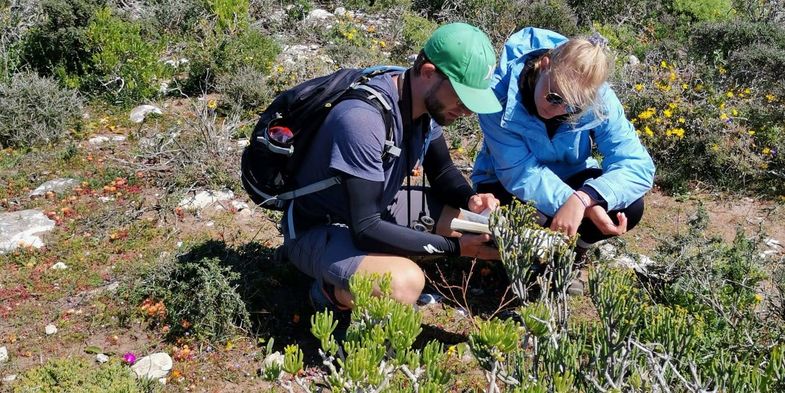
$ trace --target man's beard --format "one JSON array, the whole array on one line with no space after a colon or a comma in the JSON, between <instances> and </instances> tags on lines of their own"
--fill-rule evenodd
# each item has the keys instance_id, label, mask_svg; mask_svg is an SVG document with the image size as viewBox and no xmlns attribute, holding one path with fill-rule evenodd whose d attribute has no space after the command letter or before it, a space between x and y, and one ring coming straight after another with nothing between
<instances>
[{"instance_id":1,"label":"man's beard","mask_svg":"<svg viewBox=\"0 0 785 393\"><path fill-rule=\"evenodd\" d=\"M441 86L447 79L443 79L438 84L434 86L426 93L425 102L425 106L428 113L435 122L441 126L447 126L453 123L454 119L448 121L444 113L445 105L436 97L436 93Z\"/></svg>"}]
</instances>

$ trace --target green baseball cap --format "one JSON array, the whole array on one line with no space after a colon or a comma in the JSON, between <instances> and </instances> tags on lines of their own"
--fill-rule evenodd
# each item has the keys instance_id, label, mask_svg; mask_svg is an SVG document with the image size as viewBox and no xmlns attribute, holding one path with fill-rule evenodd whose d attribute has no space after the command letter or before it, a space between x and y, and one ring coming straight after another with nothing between
<instances>
[{"instance_id":1,"label":"green baseball cap","mask_svg":"<svg viewBox=\"0 0 785 393\"><path fill-rule=\"evenodd\" d=\"M490 88L491 79L496 65L496 55L491 43L486 34L476 27L463 23L451 23L440 27L434 32L425 44L423 50L430 61L442 72L447 76L459 98L468 109L476 113L494 113L502 110L500 103Z\"/></svg>"}]
</instances>

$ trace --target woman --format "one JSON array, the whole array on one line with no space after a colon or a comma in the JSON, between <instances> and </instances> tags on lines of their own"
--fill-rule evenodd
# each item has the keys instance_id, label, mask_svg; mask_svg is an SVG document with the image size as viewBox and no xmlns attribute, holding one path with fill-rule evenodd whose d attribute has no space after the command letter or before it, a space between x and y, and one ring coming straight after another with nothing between
<instances>
[{"instance_id":1,"label":"woman","mask_svg":"<svg viewBox=\"0 0 785 393\"><path fill-rule=\"evenodd\" d=\"M492 88L503 107L502 112L478 116L485 140L475 163L472 179L478 192L492 192L503 204L510 203L513 197L533 204L541 214L540 225L570 235L580 234L577 252L581 252L597 241L622 234L639 222L643 213L643 195L653 186L654 164L640 141L633 126L626 118L621 103L606 82L614 64L606 40L597 34L591 37L570 39L549 30L526 28L511 36L507 41L492 81Z\"/></svg>"}]
</instances>

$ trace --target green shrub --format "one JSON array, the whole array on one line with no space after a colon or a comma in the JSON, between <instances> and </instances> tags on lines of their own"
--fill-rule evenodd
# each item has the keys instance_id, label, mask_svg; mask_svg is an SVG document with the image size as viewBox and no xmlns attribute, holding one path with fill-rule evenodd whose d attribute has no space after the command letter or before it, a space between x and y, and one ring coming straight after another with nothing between
<instances>
[{"instance_id":1,"label":"green shrub","mask_svg":"<svg viewBox=\"0 0 785 393\"><path fill-rule=\"evenodd\" d=\"M126 393L151 391L138 382L131 371L117 360L114 360L102 365L90 364L95 363L82 358L65 358L61 359L53 359L40 366L31 369L21 374L19 379L12 388L15 393L42 392L61 392L78 393L109 392ZM152 389L158 390L153 384Z\"/></svg>"},{"instance_id":2,"label":"green shrub","mask_svg":"<svg viewBox=\"0 0 785 393\"><path fill-rule=\"evenodd\" d=\"M41 24L33 26L24 38L21 50L22 61L42 75L56 75L70 87L75 88L79 87L79 77L90 73L91 55L86 34L87 27L95 13L106 4L106 0L42 0L41 5L44 17Z\"/></svg>"},{"instance_id":3,"label":"green shrub","mask_svg":"<svg viewBox=\"0 0 785 393\"><path fill-rule=\"evenodd\" d=\"M568 4L574 9L579 17L581 25L588 25L596 23L605 24L630 26L630 20L634 20L636 24L655 18L658 14L662 12L662 2L650 0L632 0L628 1L612 0L568 0Z\"/></svg>"},{"instance_id":4,"label":"green shrub","mask_svg":"<svg viewBox=\"0 0 785 393\"><path fill-rule=\"evenodd\" d=\"M206 0L208 7L216 17L216 27L218 31L232 35L237 34L243 31L248 27L249 21L249 0Z\"/></svg>"},{"instance_id":5,"label":"green shrub","mask_svg":"<svg viewBox=\"0 0 785 393\"><path fill-rule=\"evenodd\" d=\"M33 73L21 73L13 75L9 82L0 83L0 146L27 147L55 142L66 136L68 132L68 126L80 120L83 101L75 91L61 88L53 78L43 78Z\"/></svg>"},{"instance_id":6,"label":"green shrub","mask_svg":"<svg viewBox=\"0 0 785 393\"><path fill-rule=\"evenodd\" d=\"M419 53L424 44L433 32L438 26L435 22L407 11L403 15L403 24L400 43L392 49L393 56L398 60L405 61L409 55Z\"/></svg>"},{"instance_id":7,"label":"green shrub","mask_svg":"<svg viewBox=\"0 0 785 393\"><path fill-rule=\"evenodd\" d=\"M350 9L358 9L366 11L387 11L397 9L409 9L411 6L411 0L345 0L344 5Z\"/></svg>"},{"instance_id":8,"label":"green shrub","mask_svg":"<svg viewBox=\"0 0 785 393\"><path fill-rule=\"evenodd\" d=\"M272 39L258 30L248 30L241 34L236 36L227 36L217 57L218 59L219 73L230 73L235 72L243 67L247 67L263 73L269 73L271 67L280 51L278 44Z\"/></svg>"},{"instance_id":9,"label":"green shrub","mask_svg":"<svg viewBox=\"0 0 785 393\"><path fill-rule=\"evenodd\" d=\"M159 61L162 46L141 35L141 27L139 23L125 21L113 15L109 8L103 8L96 12L86 31L88 46L91 52L93 87L96 91L104 93L110 98L118 102L131 103L151 98L158 94L162 80L167 77L170 72L164 64Z\"/></svg>"},{"instance_id":10,"label":"green shrub","mask_svg":"<svg viewBox=\"0 0 785 393\"><path fill-rule=\"evenodd\" d=\"M706 21L716 21L729 19L733 13L732 0L672 0L673 11L690 16L693 20L701 22Z\"/></svg>"},{"instance_id":11,"label":"green shrub","mask_svg":"<svg viewBox=\"0 0 785 393\"><path fill-rule=\"evenodd\" d=\"M206 8L206 3L201 0L147 0L147 15L151 22L156 28L160 32L170 33L178 35L186 34L192 31L198 20L205 17L209 11Z\"/></svg>"},{"instance_id":12,"label":"green shrub","mask_svg":"<svg viewBox=\"0 0 785 393\"><path fill-rule=\"evenodd\" d=\"M440 12L440 16L448 21L463 21L475 25L488 34L495 47L500 47L509 35L527 26L531 26L551 29L567 36L577 34L577 17L569 5L563 0L546 0L530 2L523 2L511 0L446 0Z\"/></svg>"},{"instance_id":13,"label":"green shrub","mask_svg":"<svg viewBox=\"0 0 785 393\"><path fill-rule=\"evenodd\" d=\"M262 72L256 70L249 66L245 66L233 73L227 73L219 76L217 83L217 91L222 95L222 102L227 103L229 107L233 110L239 109L244 110L258 109L272 100L272 95L267 85L266 79Z\"/></svg>"},{"instance_id":14,"label":"green shrub","mask_svg":"<svg viewBox=\"0 0 785 393\"><path fill-rule=\"evenodd\" d=\"M330 42L326 49L329 56L338 64L342 67L359 67L370 66L385 63L384 56L381 52L387 44L386 42L374 37L373 33L366 28L349 18L342 17L338 19L329 31Z\"/></svg>"},{"instance_id":15,"label":"green shrub","mask_svg":"<svg viewBox=\"0 0 785 393\"><path fill-rule=\"evenodd\" d=\"M759 23L734 20L726 22L709 22L696 24L691 30L690 50L700 56L711 58L717 54L723 58L734 52L758 44L781 49L785 49L785 28L776 24L763 22Z\"/></svg>"},{"instance_id":16,"label":"green shrub","mask_svg":"<svg viewBox=\"0 0 785 393\"><path fill-rule=\"evenodd\" d=\"M139 286L136 290L137 298L149 299L148 303L162 303L166 311L159 316L164 324L171 326L169 337L179 337L189 332L199 340L222 341L235 332L235 328L250 326L249 314L237 290L236 282L240 279L239 274L226 267L216 258L204 258L197 260L181 258L166 265Z\"/></svg>"}]
</instances>

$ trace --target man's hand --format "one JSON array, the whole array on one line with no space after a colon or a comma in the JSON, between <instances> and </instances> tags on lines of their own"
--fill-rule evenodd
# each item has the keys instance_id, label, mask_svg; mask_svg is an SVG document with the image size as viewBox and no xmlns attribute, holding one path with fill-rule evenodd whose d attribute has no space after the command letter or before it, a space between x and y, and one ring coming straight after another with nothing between
<instances>
[{"instance_id":1,"label":"man's hand","mask_svg":"<svg viewBox=\"0 0 785 393\"><path fill-rule=\"evenodd\" d=\"M500 260L500 255L498 249L490 245L491 236L487 234L463 234L459 239L461 256L476 258L486 260Z\"/></svg>"},{"instance_id":2,"label":"man's hand","mask_svg":"<svg viewBox=\"0 0 785 393\"><path fill-rule=\"evenodd\" d=\"M559 209L553 219L551 224L550 229L554 231L561 232L571 237L575 235L585 214L586 208L577 195L573 194L567 200Z\"/></svg>"},{"instance_id":3,"label":"man's hand","mask_svg":"<svg viewBox=\"0 0 785 393\"><path fill-rule=\"evenodd\" d=\"M605 210L599 206L594 206L587 210L585 214L604 235L610 235L617 236L626 233L628 220L625 214L619 211L616 216L619 224L615 224Z\"/></svg>"},{"instance_id":4,"label":"man's hand","mask_svg":"<svg viewBox=\"0 0 785 393\"><path fill-rule=\"evenodd\" d=\"M493 210L499 206L500 202L493 194L487 193L480 194L476 194L470 197L468 202L468 206L469 210L475 213L480 213L488 209Z\"/></svg>"}]
</instances>

